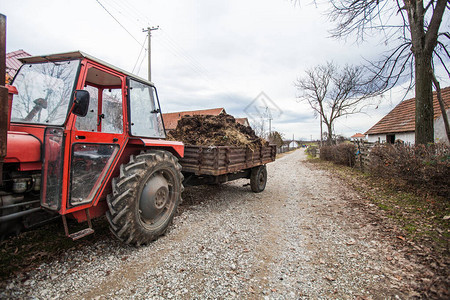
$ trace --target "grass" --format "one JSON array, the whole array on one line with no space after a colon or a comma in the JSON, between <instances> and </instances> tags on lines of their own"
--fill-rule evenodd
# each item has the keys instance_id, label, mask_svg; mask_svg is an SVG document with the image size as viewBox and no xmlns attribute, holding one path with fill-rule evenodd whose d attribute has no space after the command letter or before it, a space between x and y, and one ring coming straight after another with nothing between
<instances>
[{"instance_id":1,"label":"grass","mask_svg":"<svg viewBox=\"0 0 450 300\"><path fill-rule=\"evenodd\" d=\"M328 170L350 184L359 193L383 210L387 217L394 221L402 230L406 239L422 246L422 248L429 249L437 255L449 257L450 221L443 218L450 215L450 202L445 197L437 196L430 192L426 192L418 190L396 179L389 179L372 176L353 168L337 165L317 159L308 160L320 168Z\"/></svg>"}]
</instances>

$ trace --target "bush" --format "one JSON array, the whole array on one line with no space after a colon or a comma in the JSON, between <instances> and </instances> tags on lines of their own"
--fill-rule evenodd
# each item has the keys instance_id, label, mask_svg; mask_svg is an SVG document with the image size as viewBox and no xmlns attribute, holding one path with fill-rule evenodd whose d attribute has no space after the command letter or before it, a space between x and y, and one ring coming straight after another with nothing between
<instances>
[{"instance_id":1,"label":"bush","mask_svg":"<svg viewBox=\"0 0 450 300\"><path fill-rule=\"evenodd\" d=\"M402 179L408 184L413 185L418 188L426 190L436 194L446 196L450 195L450 147L446 145L442 144L410 146L400 144L396 145L387 144L373 146L370 156L369 171L373 174L381 177Z\"/></svg>"},{"instance_id":2,"label":"bush","mask_svg":"<svg viewBox=\"0 0 450 300\"><path fill-rule=\"evenodd\" d=\"M320 152L320 158L324 160L331 161L335 163L352 167L355 165L356 159L355 152L356 154L356 145L347 143L342 143L342 144L330 146L325 146L321 147Z\"/></svg>"},{"instance_id":3,"label":"bush","mask_svg":"<svg viewBox=\"0 0 450 300\"><path fill-rule=\"evenodd\" d=\"M309 146L306 150L306 153L310 156L312 157L316 157L317 155L317 153L318 147L314 145Z\"/></svg>"}]
</instances>

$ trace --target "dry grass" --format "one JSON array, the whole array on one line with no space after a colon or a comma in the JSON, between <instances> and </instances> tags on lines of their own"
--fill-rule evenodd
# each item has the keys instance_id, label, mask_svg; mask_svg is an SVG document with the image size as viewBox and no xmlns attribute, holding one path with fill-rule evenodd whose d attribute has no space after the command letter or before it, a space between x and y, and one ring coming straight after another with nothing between
<instances>
[{"instance_id":1,"label":"dry grass","mask_svg":"<svg viewBox=\"0 0 450 300\"><path fill-rule=\"evenodd\" d=\"M339 177L362 195L376 205L403 230L406 239L413 241L421 246L422 249L426 249L431 254L438 256L448 257L450 253L449 247L450 243L450 204L447 197L440 196L436 194L424 193L419 189L415 189L400 178L386 178L365 174L356 169L339 165L336 165L329 162L318 160L309 160L317 167L328 170L335 176Z\"/></svg>"}]
</instances>

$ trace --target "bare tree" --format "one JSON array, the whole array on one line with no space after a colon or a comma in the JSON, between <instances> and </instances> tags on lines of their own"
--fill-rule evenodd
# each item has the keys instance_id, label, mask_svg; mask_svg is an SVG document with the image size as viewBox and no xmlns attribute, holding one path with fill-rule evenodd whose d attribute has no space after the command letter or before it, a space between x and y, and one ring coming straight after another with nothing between
<instances>
[{"instance_id":1,"label":"bare tree","mask_svg":"<svg viewBox=\"0 0 450 300\"><path fill-rule=\"evenodd\" d=\"M362 68L348 65L340 69L330 61L324 65L319 65L306 71L306 75L298 79L294 84L299 91L298 100L307 102L314 111L316 117L321 115L323 122L327 127L327 143L331 145L333 138L333 125L335 120L341 117L361 112L364 107L368 105L365 100L373 96L371 92L372 85L364 85L365 80L362 74Z\"/></svg>"},{"instance_id":2,"label":"bare tree","mask_svg":"<svg viewBox=\"0 0 450 300\"><path fill-rule=\"evenodd\" d=\"M283 134L278 132L279 131L274 131L270 133L268 137L268 140L270 144L274 144L277 145L277 148L281 148L282 147L284 143L283 138Z\"/></svg>"},{"instance_id":3,"label":"bare tree","mask_svg":"<svg viewBox=\"0 0 450 300\"><path fill-rule=\"evenodd\" d=\"M258 137L265 138L266 136L266 132L264 119L262 115L257 118L252 119L251 123L251 127L255 132L255 133Z\"/></svg>"},{"instance_id":4,"label":"bare tree","mask_svg":"<svg viewBox=\"0 0 450 300\"><path fill-rule=\"evenodd\" d=\"M415 120L415 135L416 144L434 143L433 117L432 80L435 73L434 69L436 65L441 65L450 77L450 72L445 63L450 58L450 54L447 49L450 36L449 32L439 32L444 14L450 7L450 1L446 0L397 0L393 1L385 0L331 0L332 8L329 13L331 20L337 23L337 27L332 31L333 37L344 38L355 33L358 41L364 41L367 34L380 30L388 44L396 43L395 47L379 61L371 63L371 70L374 71L373 82L378 82L380 91L387 90L409 78L411 89L415 84L416 113Z\"/></svg>"}]
</instances>

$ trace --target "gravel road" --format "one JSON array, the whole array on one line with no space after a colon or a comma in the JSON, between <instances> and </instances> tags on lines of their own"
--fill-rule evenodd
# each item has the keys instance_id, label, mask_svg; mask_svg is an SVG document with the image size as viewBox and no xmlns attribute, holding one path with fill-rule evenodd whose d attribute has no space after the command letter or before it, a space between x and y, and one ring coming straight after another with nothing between
<instances>
[{"instance_id":1,"label":"gravel road","mask_svg":"<svg viewBox=\"0 0 450 300\"><path fill-rule=\"evenodd\" d=\"M268 165L268 181L265 192L253 194L244 179L219 186L189 188L184 192L185 203L165 236L147 246L139 248L125 246L112 239L99 241L92 245L68 251L63 259L44 264L37 269L11 279L0 293L0 298L122 299L126 298L185 299L247 298L258 299L314 299L318 298L353 299L403 299L418 296L417 287L427 281L426 267L409 258L407 252L397 245L403 241L384 238L385 234L370 215L371 205L340 181L330 176L326 171L316 169L306 162L304 152L299 150ZM416 281L423 274L423 281Z\"/></svg>"}]
</instances>

